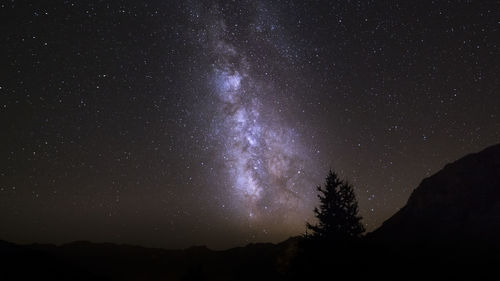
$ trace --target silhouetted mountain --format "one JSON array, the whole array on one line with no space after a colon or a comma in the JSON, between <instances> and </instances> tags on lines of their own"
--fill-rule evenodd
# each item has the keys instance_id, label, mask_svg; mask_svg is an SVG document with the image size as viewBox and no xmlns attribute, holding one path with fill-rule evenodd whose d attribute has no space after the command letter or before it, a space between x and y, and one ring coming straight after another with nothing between
<instances>
[{"instance_id":1,"label":"silhouetted mountain","mask_svg":"<svg viewBox=\"0 0 500 281\"><path fill-rule=\"evenodd\" d=\"M276 244L266 243L250 244L244 247L233 248L225 251L213 251L204 246L197 246L182 250L167 250L125 245L119 245L108 243L75 242L58 246L45 244L19 245L0 241L0 253L2 268L0 275L0 280L150 280L278 280L284 277L297 245L298 238L291 238L283 242Z\"/></svg>"},{"instance_id":2,"label":"silhouetted mountain","mask_svg":"<svg viewBox=\"0 0 500 281\"><path fill-rule=\"evenodd\" d=\"M445 166L442 170L428 178L424 179L411 195L406 205L374 232L370 236L392 242L427 241L443 243L463 242L468 243L486 242L500 245L500 184L500 144L489 147L478 153L471 154Z\"/></svg>"},{"instance_id":3,"label":"silhouetted mountain","mask_svg":"<svg viewBox=\"0 0 500 281\"><path fill-rule=\"evenodd\" d=\"M44 246L42 250L40 247L21 246L3 241L0 241L0 280L109 280L101 275L92 273L96 271L85 268L77 263L65 259L61 256L54 255L44 249L55 248L55 246Z\"/></svg>"}]
</instances>

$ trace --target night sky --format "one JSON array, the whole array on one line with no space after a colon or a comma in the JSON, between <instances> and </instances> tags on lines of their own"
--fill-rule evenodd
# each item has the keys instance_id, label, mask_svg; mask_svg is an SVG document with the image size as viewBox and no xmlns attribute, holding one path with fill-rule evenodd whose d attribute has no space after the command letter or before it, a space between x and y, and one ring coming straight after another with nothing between
<instances>
[{"instance_id":1,"label":"night sky","mask_svg":"<svg viewBox=\"0 0 500 281\"><path fill-rule=\"evenodd\" d=\"M0 239L20 243L62 243L78 240L135 244L154 247L179 248L202 244L218 249L258 242L277 242L305 232L305 221L312 221L317 185L322 184L330 167L353 183L367 230L371 231L402 207L420 181L461 156L500 142L500 3L493 1L150 1L9 1L0 3L0 126Z\"/></svg>"}]
</instances>

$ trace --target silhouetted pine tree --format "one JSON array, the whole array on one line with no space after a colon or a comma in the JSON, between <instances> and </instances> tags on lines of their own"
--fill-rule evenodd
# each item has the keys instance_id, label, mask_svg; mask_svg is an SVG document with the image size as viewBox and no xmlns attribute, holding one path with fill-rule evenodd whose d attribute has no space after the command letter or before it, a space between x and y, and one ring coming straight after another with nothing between
<instances>
[{"instance_id":1,"label":"silhouetted pine tree","mask_svg":"<svg viewBox=\"0 0 500 281\"><path fill-rule=\"evenodd\" d=\"M330 170L325 183L324 187L318 185L317 189L319 192L318 197L320 200L320 205L314 209L315 216L318 220L318 224L314 225L307 223L307 229L313 231L308 238L330 241L346 240L359 237L365 230L361 222L362 217L358 215L358 205L353 188L347 181L340 179L334 172Z\"/></svg>"}]
</instances>

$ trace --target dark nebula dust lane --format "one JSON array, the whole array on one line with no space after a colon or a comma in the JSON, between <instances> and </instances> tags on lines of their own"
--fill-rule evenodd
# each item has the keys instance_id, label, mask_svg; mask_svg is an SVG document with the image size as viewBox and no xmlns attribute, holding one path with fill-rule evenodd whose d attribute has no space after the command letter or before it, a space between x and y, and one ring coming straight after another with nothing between
<instances>
[{"instance_id":1,"label":"dark nebula dust lane","mask_svg":"<svg viewBox=\"0 0 500 281\"><path fill-rule=\"evenodd\" d=\"M173 248L204 244L214 248L226 248L253 242L277 242L303 233L317 203L315 187L322 183L330 167L349 180L355 188L364 224L369 232L401 208L420 181L459 157L500 141L499 21L495 14L500 8L494 1L265 1L150 1L146 3L113 0L104 2L80 1L38 1L31 3L12 1L0 4L2 60L0 71L0 123L2 130L0 153L0 239L22 243L59 243L81 240Z\"/></svg>"}]
</instances>

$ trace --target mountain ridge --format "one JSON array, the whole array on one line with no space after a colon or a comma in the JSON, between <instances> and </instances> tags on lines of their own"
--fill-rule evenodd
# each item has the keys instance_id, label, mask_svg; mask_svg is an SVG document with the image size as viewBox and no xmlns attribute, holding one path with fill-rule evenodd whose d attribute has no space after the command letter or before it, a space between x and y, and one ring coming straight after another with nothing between
<instances>
[{"instance_id":1,"label":"mountain ridge","mask_svg":"<svg viewBox=\"0 0 500 281\"><path fill-rule=\"evenodd\" d=\"M455 238L459 240L473 239L483 235L488 235L489 240L493 239L492 235L500 234L500 144L496 144L476 153L472 153L444 166L441 170L429 177L425 178L411 194L405 206L388 219L377 229L367 236L389 240L435 240Z\"/></svg>"}]
</instances>

